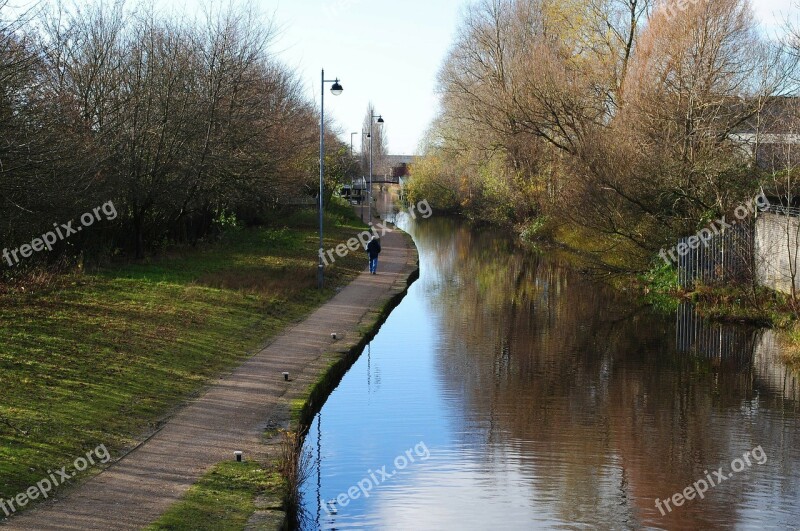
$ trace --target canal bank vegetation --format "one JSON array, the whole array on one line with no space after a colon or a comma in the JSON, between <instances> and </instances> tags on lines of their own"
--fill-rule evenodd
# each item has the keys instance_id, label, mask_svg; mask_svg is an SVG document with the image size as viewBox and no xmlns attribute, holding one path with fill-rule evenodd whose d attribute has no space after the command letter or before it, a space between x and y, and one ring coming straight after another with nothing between
<instances>
[{"instance_id":1,"label":"canal bank vegetation","mask_svg":"<svg viewBox=\"0 0 800 531\"><path fill-rule=\"evenodd\" d=\"M202 476L187 492L179 502L175 504L153 524L148 527L149 531L167 530L176 531L226 530L237 531L244 529L297 529L302 511L299 498L299 487L308 479L312 466L310 453L303 453L302 439L298 431L279 430L266 434L272 444L279 446L278 450L255 460L246 459L242 462L230 461L217 464Z\"/></svg>"},{"instance_id":2,"label":"canal bank vegetation","mask_svg":"<svg viewBox=\"0 0 800 531\"><path fill-rule=\"evenodd\" d=\"M751 283L717 283L710 285L698 283L690 290L682 289L678 284L674 268L662 267L660 273L649 272L639 277L640 283L639 287L645 294L646 300L655 307L666 312L673 313L680 303L691 303L700 316L719 322L726 322L773 328L779 331L779 339L785 360L800 370L800 310L797 299L790 294L783 293Z\"/></svg>"},{"instance_id":3,"label":"canal bank vegetation","mask_svg":"<svg viewBox=\"0 0 800 531\"><path fill-rule=\"evenodd\" d=\"M779 40L766 38L749 0L704 0L678 4L641 0L593 0L569 4L553 0L475 0L465 10L453 45L439 72L440 114L431 126L424 144L424 155L414 168L406 191L411 202L427 198L436 211L457 212L473 220L514 227L526 240L552 240L592 258L599 267L663 283L642 288L684 295L672 284L658 252L675 247L679 237L691 235L750 201L764 190L786 196L781 170L796 163L777 146L766 158L759 140L764 134L792 132L798 129L796 87L800 50L797 27L789 27ZM777 313L795 306L776 303L767 311L769 297L742 285L742 297L752 309ZM699 301L715 299L720 307L734 308L733 298L700 291L693 296Z\"/></svg>"},{"instance_id":4,"label":"canal bank vegetation","mask_svg":"<svg viewBox=\"0 0 800 531\"><path fill-rule=\"evenodd\" d=\"M281 529L284 521L283 502L287 487L276 463L265 466L255 462L225 462L217 465L192 486L183 499L154 523L147 528L148 531L240 531L246 528L255 513L261 513L258 521L259 529Z\"/></svg>"}]
</instances>

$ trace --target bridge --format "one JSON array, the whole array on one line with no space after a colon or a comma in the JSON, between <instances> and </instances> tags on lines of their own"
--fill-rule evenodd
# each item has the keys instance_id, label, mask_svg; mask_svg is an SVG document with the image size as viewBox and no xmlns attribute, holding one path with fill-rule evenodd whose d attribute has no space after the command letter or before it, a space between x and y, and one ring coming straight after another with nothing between
<instances>
[{"instance_id":1,"label":"bridge","mask_svg":"<svg viewBox=\"0 0 800 531\"><path fill-rule=\"evenodd\" d=\"M381 176L373 175L372 182L373 185L380 184L395 184L400 185L400 177L385 176Z\"/></svg>"},{"instance_id":2,"label":"bridge","mask_svg":"<svg viewBox=\"0 0 800 531\"><path fill-rule=\"evenodd\" d=\"M410 176L409 168L419 156L413 155L386 155L381 162L381 166L380 170L373 172L372 180L373 184L400 184L400 178Z\"/></svg>"}]
</instances>

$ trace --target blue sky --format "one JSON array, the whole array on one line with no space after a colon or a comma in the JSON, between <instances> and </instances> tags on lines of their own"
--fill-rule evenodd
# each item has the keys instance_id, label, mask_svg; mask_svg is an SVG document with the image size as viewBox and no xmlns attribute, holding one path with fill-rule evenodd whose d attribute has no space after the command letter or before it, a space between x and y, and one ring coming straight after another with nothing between
<instances>
[{"instance_id":1,"label":"blue sky","mask_svg":"<svg viewBox=\"0 0 800 531\"><path fill-rule=\"evenodd\" d=\"M437 70L453 39L462 0L281 0L276 4L275 15L284 29L276 47L285 61L298 68L318 102L320 69L324 66L327 78L339 77L345 90L341 96L335 98L326 93L326 114L334 117L343 130L345 138L349 143L350 132L360 131L369 100L385 120L390 152L397 154L416 153L419 140L436 112L437 101L434 91Z\"/></svg>"}]
</instances>

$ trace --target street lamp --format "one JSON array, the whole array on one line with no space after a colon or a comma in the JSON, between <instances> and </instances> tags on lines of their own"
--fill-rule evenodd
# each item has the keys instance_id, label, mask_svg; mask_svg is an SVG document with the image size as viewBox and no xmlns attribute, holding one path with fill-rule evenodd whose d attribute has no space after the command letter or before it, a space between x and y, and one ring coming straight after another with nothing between
<instances>
[{"instance_id":1,"label":"street lamp","mask_svg":"<svg viewBox=\"0 0 800 531\"><path fill-rule=\"evenodd\" d=\"M373 122L377 117L377 122L380 126L385 123L381 115L376 115L371 112L370 127L369 135L370 141L369 182L368 200L369 204L368 209L368 224L372 223L371 209L372 199L372 189L373 167L373 136L372 134Z\"/></svg>"},{"instance_id":2,"label":"street lamp","mask_svg":"<svg viewBox=\"0 0 800 531\"><path fill-rule=\"evenodd\" d=\"M319 191L319 248L318 279L318 289L322 290L324 282L324 267L323 258L324 254L323 241L323 221L324 167L324 150L325 146L324 139L324 105L325 83L332 83L331 92L334 96L339 96L343 91L338 78L334 80L325 80L324 68L321 73L321 102L320 125L320 168Z\"/></svg>"}]
</instances>

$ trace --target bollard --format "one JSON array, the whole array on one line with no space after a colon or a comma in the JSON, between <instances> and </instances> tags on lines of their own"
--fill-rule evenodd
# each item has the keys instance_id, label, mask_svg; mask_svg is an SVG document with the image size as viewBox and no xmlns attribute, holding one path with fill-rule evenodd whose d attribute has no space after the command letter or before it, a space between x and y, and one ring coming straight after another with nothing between
<instances>
[{"instance_id":1,"label":"bollard","mask_svg":"<svg viewBox=\"0 0 800 531\"><path fill-rule=\"evenodd\" d=\"M289 372L284 372L282 373L285 381L289 381Z\"/></svg>"},{"instance_id":2,"label":"bollard","mask_svg":"<svg viewBox=\"0 0 800 531\"><path fill-rule=\"evenodd\" d=\"M241 451L235 451L234 454L235 458L237 462L242 462L243 458L243 452Z\"/></svg>"}]
</instances>

